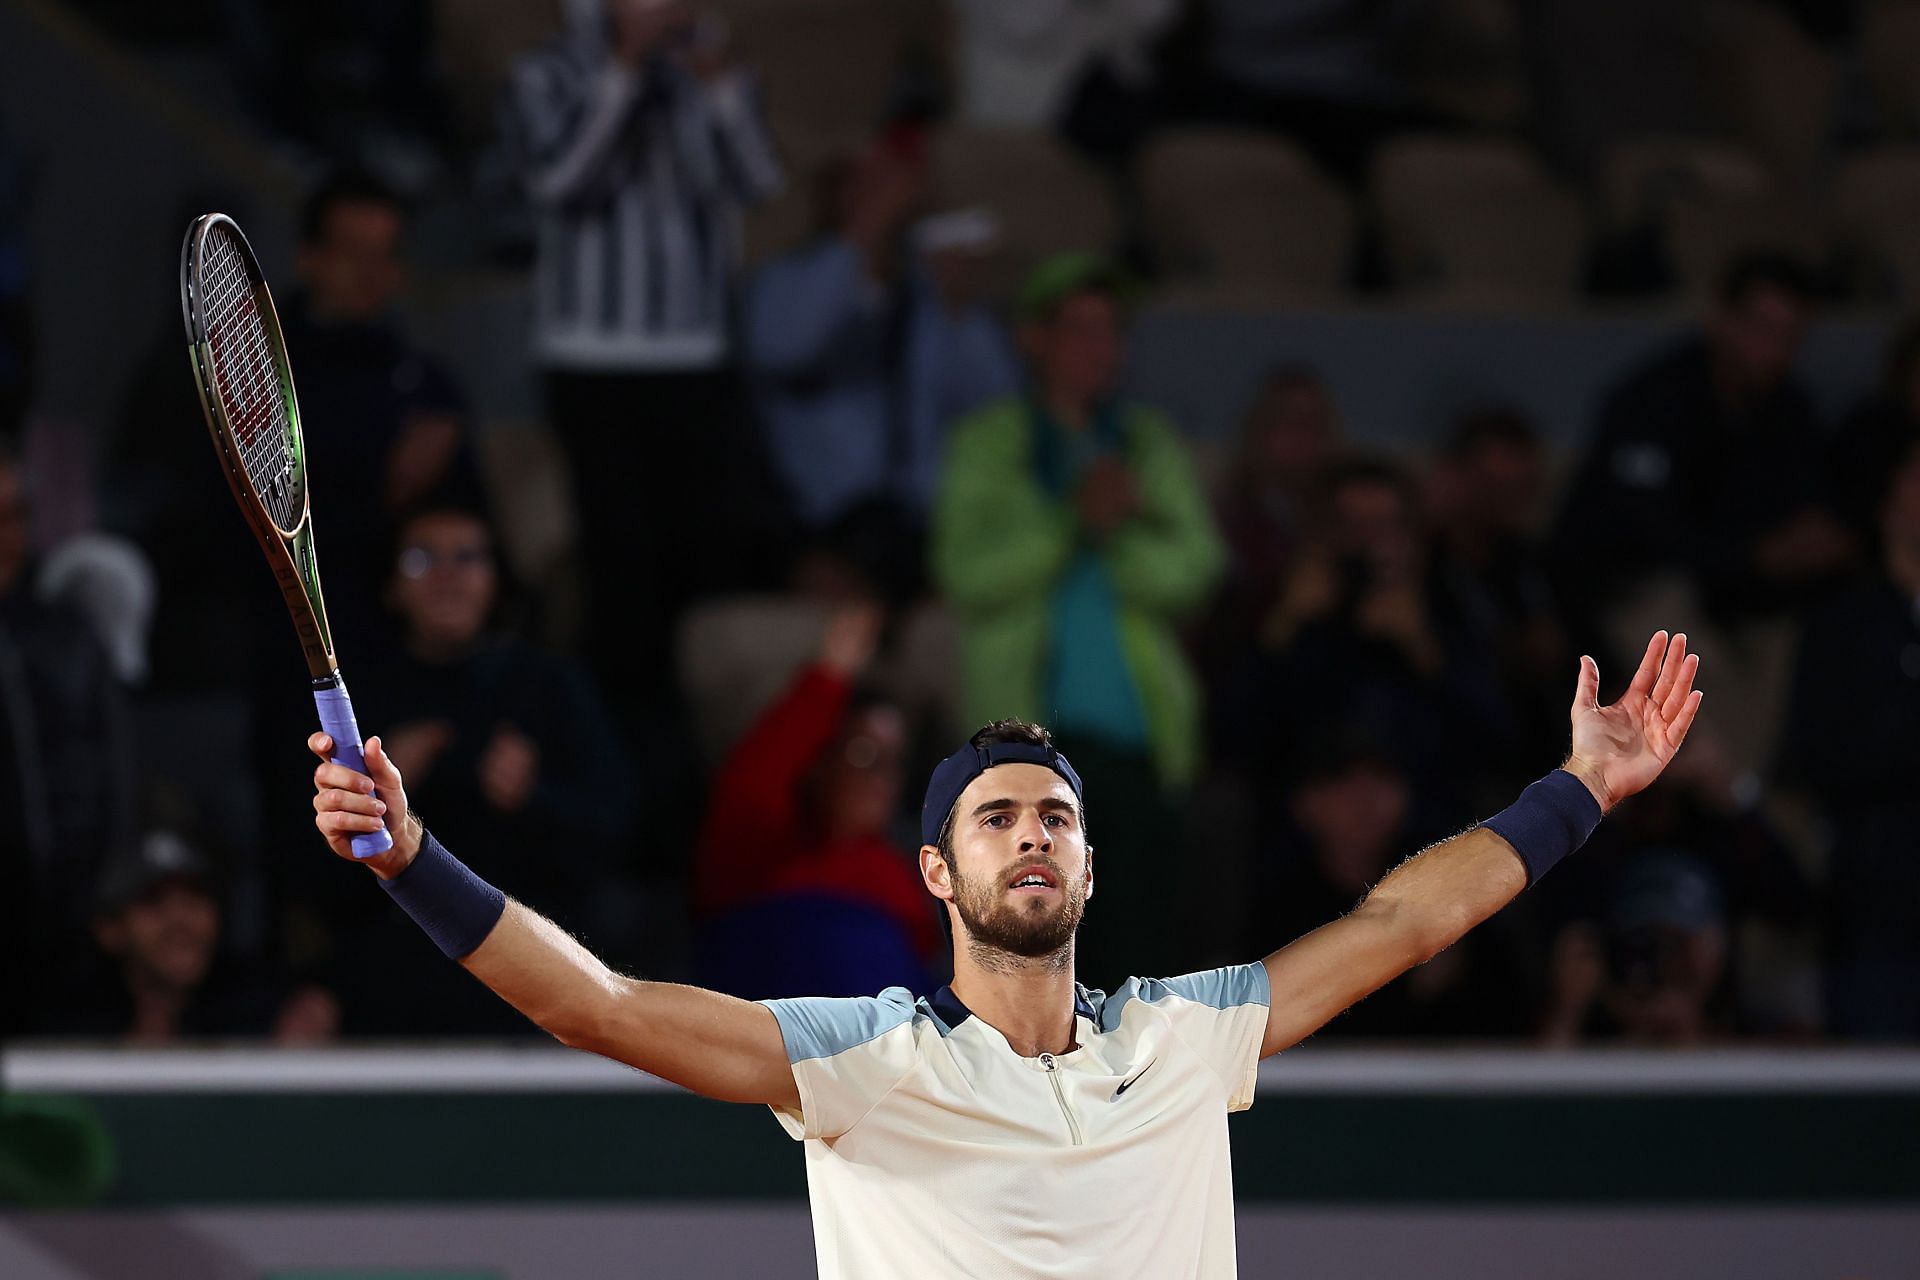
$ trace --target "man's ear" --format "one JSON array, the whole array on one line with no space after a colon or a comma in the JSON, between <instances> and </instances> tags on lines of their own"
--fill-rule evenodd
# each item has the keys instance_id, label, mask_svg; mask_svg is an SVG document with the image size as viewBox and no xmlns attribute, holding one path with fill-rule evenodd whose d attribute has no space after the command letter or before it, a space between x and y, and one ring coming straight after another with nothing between
<instances>
[{"instance_id":1,"label":"man's ear","mask_svg":"<svg viewBox=\"0 0 1920 1280\"><path fill-rule=\"evenodd\" d=\"M951 901L954 895L951 878L951 869L938 848L933 845L922 845L919 855L920 868L924 885L933 896L943 901Z\"/></svg>"},{"instance_id":2,"label":"man's ear","mask_svg":"<svg viewBox=\"0 0 1920 1280\"><path fill-rule=\"evenodd\" d=\"M1085 848L1086 865L1084 874L1086 885L1086 898L1090 900L1093 895L1094 887L1093 859L1095 850L1093 845L1089 844Z\"/></svg>"}]
</instances>

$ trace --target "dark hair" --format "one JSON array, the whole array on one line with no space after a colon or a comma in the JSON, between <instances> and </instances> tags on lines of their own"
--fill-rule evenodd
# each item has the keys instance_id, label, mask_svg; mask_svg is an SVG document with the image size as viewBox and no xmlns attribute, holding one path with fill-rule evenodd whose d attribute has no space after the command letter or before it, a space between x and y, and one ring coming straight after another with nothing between
<instances>
[{"instance_id":1,"label":"dark hair","mask_svg":"<svg viewBox=\"0 0 1920 1280\"><path fill-rule=\"evenodd\" d=\"M1772 290L1786 294L1802 305L1812 302L1816 292L1812 273L1793 256L1775 251L1755 251L1738 255L1729 262L1721 274L1716 295L1720 305L1730 308L1744 306L1761 290Z\"/></svg>"},{"instance_id":2,"label":"dark hair","mask_svg":"<svg viewBox=\"0 0 1920 1280\"><path fill-rule=\"evenodd\" d=\"M328 220L337 207L350 204L376 204L388 207L404 218L408 211L405 202L394 188L369 170L348 167L330 174L309 195L302 207L299 224L300 241L304 245L317 244L325 238Z\"/></svg>"},{"instance_id":3,"label":"dark hair","mask_svg":"<svg viewBox=\"0 0 1920 1280\"><path fill-rule=\"evenodd\" d=\"M1528 418L1516 409L1501 407L1470 412L1456 419L1450 428L1442 450L1444 458L1455 461L1464 461L1491 447L1505 447L1529 451L1537 449L1540 443L1538 432Z\"/></svg>"},{"instance_id":4,"label":"dark hair","mask_svg":"<svg viewBox=\"0 0 1920 1280\"><path fill-rule=\"evenodd\" d=\"M977 748L998 744L1014 743L1052 749L1055 745L1048 730L1043 726L1016 718L1008 717L985 725L970 737L969 746ZM952 873L954 864L952 843L957 805L943 819L935 841L935 848ZM943 907L939 916L950 945L953 941L951 917ZM1084 802L1076 796L1078 816L1083 837L1087 828Z\"/></svg>"},{"instance_id":5,"label":"dark hair","mask_svg":"<svg viewBox=\"0 0 1920 1280\"><path fill-rule=\"evenodd\" d=\"M1351 455L1330 464L1321 477L1316 495L1319 512L1323 519L1330 514L1335 499L1342 491L1359 486L1379 486L1393 489L1406 505L1410 514L1417 515L1420 510L1420 490L1411 472L1400 464L1385 458L1365 455Z\"/></svg>"}]
</instances>

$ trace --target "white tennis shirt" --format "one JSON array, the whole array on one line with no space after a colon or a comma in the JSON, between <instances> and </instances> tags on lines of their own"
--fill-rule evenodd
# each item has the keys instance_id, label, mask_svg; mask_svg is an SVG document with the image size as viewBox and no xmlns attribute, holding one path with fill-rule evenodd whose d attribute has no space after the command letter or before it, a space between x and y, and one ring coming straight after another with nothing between
<instances>
[{"instance_id":1,"label":"white tennis shirt","mask_svg":"<svg viewBox=\"0 0 1920 1280\"><path fill-rule=\"evenodd\" d=\"M1270 996L1264 966L1253 964L1161 980L1128 979L1112 996L1079 988L1075 1050L1032 1058L1018 1056L1001 1033L969 1013L948 989L918 1001L902 987L868 998L767 1000L778 1021L801 1097L801 1111L774 1109L789 1134L804 1141L819 1271L824 1280L889 1280L946 1277L1225 1279L1237 1274L1227 1114L1251 1106Z\"/></svg>"}]
</instances>

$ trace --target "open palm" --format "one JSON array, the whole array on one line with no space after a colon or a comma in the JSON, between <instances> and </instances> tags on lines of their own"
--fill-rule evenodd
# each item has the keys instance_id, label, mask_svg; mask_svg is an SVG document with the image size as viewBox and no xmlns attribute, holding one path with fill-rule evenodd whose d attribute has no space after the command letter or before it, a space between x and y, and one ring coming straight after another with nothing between
<instances>
[{"instance_id":1,"label":"open palm","mask_svg":"<svg viewBox=\"0 0 1920 1280\"><path fill-rule=\"evenodd\" d=\"M1702 693L1692 688L1700 659L1686 652L1686 635L1656 631L1627 690L1616 703L1603 707L1598 704L1599 674L1595 660L1583 655L1571 714L1572 750L1565 768L1588 785L1605 810L1645 788L1663 771L1686 737L1702 701Z\"/></svg>"}]
</instances>

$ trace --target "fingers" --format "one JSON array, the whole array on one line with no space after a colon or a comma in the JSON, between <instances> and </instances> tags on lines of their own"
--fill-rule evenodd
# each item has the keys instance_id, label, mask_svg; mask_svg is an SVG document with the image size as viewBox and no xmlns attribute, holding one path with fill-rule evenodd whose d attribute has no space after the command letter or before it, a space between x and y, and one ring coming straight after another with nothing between
<instances>
[{"instance_id":1,"label":"fingers","mask_svg":"<svg viewBox=\"0 0 1920 1280\"><path fill-rule=\"evenodd\" d=\"M327 763L317 767L314 773L316 791L335 789L371 794L374 790L374 781L366 775L343 765Z\"/></svg>"},{"instance_id":2,"label":"fingers","mask_svg":"<svg viewBox=\"0 0 1920 1280\"><path fill-rule=\"evenodd\" d=\"M1580 666L1574 702L1574 711L1595 709L1598 705L1599 679L1597 664L1593 658L1583 654L1580 659Z\"/></svg>"},{"instance_id":3,"label":"fingers","mask_svg":"<svg viewBox=\"0 0 1920 1280\"><path fill-rule=\"evenodd\" d=\"M1661 665L1661 660L1669 641L1669 633L1663 630L1656 632L1650 640L1645 653L1628 687L1628 694L1649 695Z\"/></svg>"},{"instance_id":4,"label":"fingers","mask_svg":"<svg viewBox=\"0 0 1920 1280\"><path fill-rule=\"evenodd\" d=\"M1677 679L1686 653L1686 638L1684 633L1675 633L1669 642L1660 669L1659 676L1649 694L1650 700L1655 707L1663 707Z\"/></svg>"},{"instance_id":5,"label":"fingers","mask_svg":"<svg viewBox=\"0 0 1920 1280\"><path fill-rule=\"evenodd\" d=\"M317 792L313 802L316 813L315 825L328 839L345 842L353 836L380 830L385 824L386 804L374 796L357 791L332 788Z\"/></svg>"},{"instance_id":6,"label":"fingers","mask_svg":"<svg viewBox=\"0 0 1920 1280\"><path fill-rule=\"evenodd\" d=\"M329 735L323 732L314 732L307 740L308 747L314 754L323 760L329 760L333 753L333 742Z\"/></svg>"},{"instance_id":7,"label":"fingers","mask_svg":"<svg viewBox=\"0 0 1920 1280\"><path fill-rule=\"evenodd\" d=\"M1679 712L1668 725L1666 733L1669 746L1676 751L1684 741L1696 717L1703 698L1703 692L1696 690L1687 696Z\"/></svg>"},{"instance_id":8,"label":"fingers","mask_svg":"<svg viewBox=\"0 0 1920 1280\"><path fill-rule=\"evenodd\" d=\"M1693 683L1699 667L1699 655L1689 653L1681 664L1677 677L1671 681L1665 696L1657 698L1662 719L1671 722L1678 716L1693 690ZM1656 698L1661 690L1656 686ZM1663 675L1663 683L1667 678Z\"/></svg>"}]
</instances>

